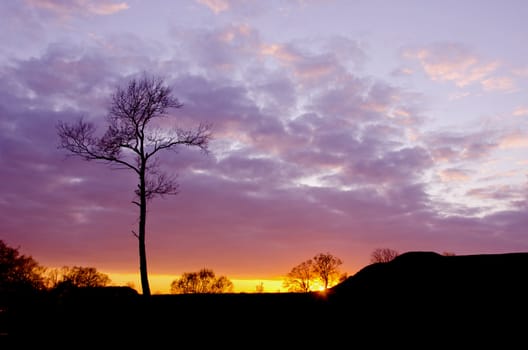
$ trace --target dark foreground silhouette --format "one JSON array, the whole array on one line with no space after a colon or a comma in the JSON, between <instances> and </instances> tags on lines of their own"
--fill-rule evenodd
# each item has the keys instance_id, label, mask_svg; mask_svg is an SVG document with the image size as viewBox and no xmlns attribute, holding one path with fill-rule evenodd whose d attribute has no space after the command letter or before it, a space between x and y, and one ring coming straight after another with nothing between
<instances>
[{"instance_id":1,"label":"dark foreground silhouette","mask_svg":"<svg viewBox=\"0 0 528 350\"><path fill-rule=\"evenodd\" d=\"M50 294L9 299L0 316L0 341L17 349L32 344L72 348L145 346L149 349L168 348L259 348L266 347L299 349L320 347L369 348L400 344L427 349L443 346L473 348L483 345L504 348L527 346L528 338L528 253L522 253L446 256L430 252L408 252L389 262L369 265L325 293L246 293L194 295L154 295L147 299L126 287L110 287L72 290L60 296Z\"/></svg>"}]
</instances>

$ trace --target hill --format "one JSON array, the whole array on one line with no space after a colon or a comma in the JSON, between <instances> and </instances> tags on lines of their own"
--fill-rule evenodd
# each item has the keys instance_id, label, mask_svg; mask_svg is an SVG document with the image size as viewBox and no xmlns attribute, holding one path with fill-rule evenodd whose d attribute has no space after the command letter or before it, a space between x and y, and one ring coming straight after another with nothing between
<instances>
[{"instance_id":1,"label":"hill","mask_svg":"<svg viewBox=\"0 0 528 350\"><path fill-rule=\"evenodd\" d=\"M376 263L367 266L343 282L329 290L328 297L330 312L334 317L352 317L350 324L358 329L368 328L367 323L398 337L412 334L429 339L450 339L457 342L463 340L476 342L500 338L503 346L508 342L524 337L528 326L526 315L528 311L528 253L483 254L454 256L446 256L431 252L407 252L386 263Z\"/></svg>"},{"instance_id":2,"label":"hill","mask_svg":"<svg viewBox=\"0 0 528 350\"><path fill-rule=\"evenodd\" d=\"M337 296L356 297L378 296L414 298L429 295L440 296L454 300L466 297L474 297L475 292L482 296L490 297L490 302L497 301L497 296L504 296L515 297L526 291L528 279L528 253L483 254L477 255L447 256L432 252L408 252L398 256L393 260L387 263L376 263L367 266L340 284L330 289L330 293Z\"/></svg>"}]
</instances>

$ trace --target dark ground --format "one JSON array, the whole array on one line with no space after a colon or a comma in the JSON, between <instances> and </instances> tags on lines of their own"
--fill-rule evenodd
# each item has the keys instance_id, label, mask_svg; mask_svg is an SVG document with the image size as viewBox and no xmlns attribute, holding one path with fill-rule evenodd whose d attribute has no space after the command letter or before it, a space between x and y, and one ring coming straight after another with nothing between
<instances>
[{"instance_id":1,"label":"dark ground","mask_svg":"<svg viewBox=\"0 0 528 350\"><path fill-rule=\"evenodd\" d=\"M124 287L82 290L58 297L49 294L26 298L12 298L0 316L0 349L14 348L23 349L39 346L59 348L135 348L141 346L148 349L197 348L282 348L302 349L338 347L343 348L375 348L389 346L417 347L424 349L445 347L468 348L528 348L528 253L461 256L446 256L425 252L412 252L401 255L390 263L369 265L324 295L317 293L271 293L188 295L155 295L147 299Z\"/></svg>"}]
</instances>

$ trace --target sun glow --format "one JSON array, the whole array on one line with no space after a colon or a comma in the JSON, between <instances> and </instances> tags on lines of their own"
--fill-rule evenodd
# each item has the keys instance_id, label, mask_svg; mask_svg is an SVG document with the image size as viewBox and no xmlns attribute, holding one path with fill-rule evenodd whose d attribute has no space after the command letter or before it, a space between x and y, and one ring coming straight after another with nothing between
<instances>
[{"instance_id":1,"label":"sun glow","mask_svg":"<svg viewBox=\"0 0 528 350\"><path fill-rule=\"evenodd\" d=\"M256 292L269 293L284 292L288 291L282 287L283 280L279 279L229 279L233 282L234 288L234 293L258 293ZM116 286L129 286L141 293L141 285L139 273L106 273L111 280L111 285ZM150 288L153 294L170 294L170 286L172 282L180 276L172 275L155 274L149 276Z\"/></svg>"}]
</instances>

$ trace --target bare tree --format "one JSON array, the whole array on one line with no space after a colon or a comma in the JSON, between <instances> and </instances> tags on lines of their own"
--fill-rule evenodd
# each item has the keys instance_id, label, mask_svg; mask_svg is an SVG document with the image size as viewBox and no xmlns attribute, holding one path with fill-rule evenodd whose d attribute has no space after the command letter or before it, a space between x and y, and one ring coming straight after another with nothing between
<instances>
[{"instance_id":1,"label":"bare tree","mask_svg":"<svg viewBox=\"0 0 528 350\"><path fill-rule=\"evenodd\" d=\"M339 266L343 264L342 260L336 257L329 253L320 253L313 258L313 268L314 272L322 282L325 290L330 286L333 285L342 279L342 275L339 270Z\"/></svg>"},{"instance_id":2,"label":"bare tree","mask_svg":"<svg viewBox=\"0 0 528 350\"><path fill-rule=\"evenodd\" d=\"M395 250L387 248L376 248L371 254L371 263L384 263L392 261L395 258L400 254Z\"/></svg>"},{"instance_id":3,"label":"bare tree","mask_svg":"<svg viewBox=\"0 0 528 350\"><path fill-rule=\"evenodd\" d=\"M65 266L60 269L56 269L51 273L51 277L57 280L51 288L83 287L104 287L111 283L109 276L103 273L97 271L97 269L93 267L72 266L74 267Z\"/></svg>"},{"instance_id":4,"label":"bare tree","mask_svg":"<svg viewBox=\"0 0 528 350\"><path fill-rule=\"evenodd\" d=\"M233 291L234 285L227 277L223 276L216 277L214 272L210 269L204 268L197 272L191 272L185 273L178 279L171 282L171 287L170 289L172 294L213 294L228 293Z\"/></svg>"},{"instance_id":5,"label":"bare tree","mask_svg":"<svg viewBox=\"0 0 528 350\"><path fill-rule=\"evenodd\" d=\"M285 279L283 282L283 286L291 292L310 292L312 288L312 283L319 281L321 282L325 290L329 287L343 281L347 278L347 274L340 272L339 267L342 263L341 259L338 258L329 253L325 254L321 253L309 259L296 266L287 274Z\"/></svg>"},{"instance_id":6,"label":"bare tree","mask_svg":"<svg viewBox=\"0 0 528 350\"><path fill-rule=\"evenodd\" d=\"M292 269L287 275L285 280L283 282L283 286L291 292L303 292L307 293L311 291L311 283L314 278L313 265L313 260L309 259L294 267Z\"/></svg>"},{"instance_id":7,"label":"bare tree","mask_svg":"<svg viewBox=\"0 0 528 350\"><path fill-rule=\"evenodd\" d=\"M60 121L57 126L61 147L87 161L95 160L100 161L133 171L138 176L138 184L135 192L137 199L132 202L139 207L139 222L138 233L133 232L139 243L140 276L143 296L151 296L147 268L147 259L145 241L146 232L147 202L154 197L178 193L178 183L160 169L158 156L160 151L173 149L181 145L197 147L206 152L211 135L210 125L200 123L195 129L175 129L170 132L156 128L156 120L169 116L166 113L169 108L179 108L183 106L172 94L172 90L164 84L163 79L145 75L141 78L131 80L126 87L118 87L112 96L107 119L108 127L103 136L95 137L95 126L81 119L72 125Z\"/></svg>"}]
</instances>

